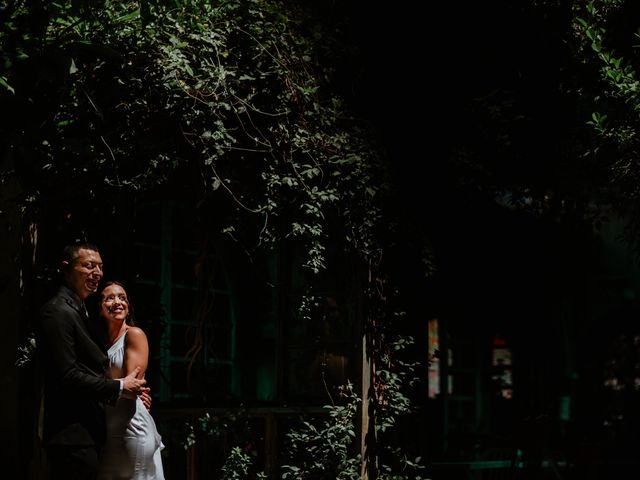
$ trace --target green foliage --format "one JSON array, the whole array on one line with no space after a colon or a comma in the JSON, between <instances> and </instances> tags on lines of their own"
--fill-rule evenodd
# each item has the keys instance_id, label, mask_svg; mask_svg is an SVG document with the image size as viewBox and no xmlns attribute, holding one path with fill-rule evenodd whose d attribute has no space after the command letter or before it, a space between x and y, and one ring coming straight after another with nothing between
<instances>
[{"instance_id":1,"label":"green foliage","mask_svg":"<svg viewBox=\"0 0 640 480\"><path fill-rule=\"evenodd\" d=\"M327 246L352 252L365 264L375 263L383 250L381 234L389 225L383 218L383 207L390 191L380 151L366 124L352 116L332 88L334 59L343 49L338 29L322 27L303 9L291 3L272 0L229 0L220 2L71 0L58 2L4 2L0 11L0 111L7 112L0 120L0 158L7 173L22 186L14 200L23 210L28 224L88 203L107 210L121 196L153 193L161 184L177 188L182 178L189 178L188 193L195 201L208 200L216 207L210 218L222 233L241 243L247 252L290 242L304 246L304 266L315 275L325 269ZM301 431L291 433L291 460L283 469L284 478L358 478L360 459L354 446L357 399L350 386L346 386L344 404L328 407L329 420L318 427L308 422ZM380 374L388 390L380 397L395 403L388 409L380 409L379 426L383 431L393 425L392 417L408 409L401 394L402 375L391 369ZM221 441L231 428L221 417L205 416L186 435L185 449L193 448L205 438ZM227 478L243 478L250 463L245 450L224 450Z\"/></svg>"},{"instance_id":2,"label":"green foliage","mask_svg":"<svg viewBox=\"0 0 640 480\"><path fill-rule=\"evenodd\" d=\"M215 414L207 413L198 419L195 426L189 423L186 424L187 432L186 439L183 445L185 450L190 448L197 444L198 439L207 438L211 438L216 441L223 441L227 436L232 435L239 436L235 440L239 442L247 440L252 430L247 415L242 409L235 411L230 411L223 414Z\"/></svg>"},{"instance_id":3,"label":"green foliage","mask_svg":"<svg viewBox=\"0 0 640 480\"><path fill-rule=\"evenodd\" d=\"M376 429L383 433L395 425L396 420L404 415L412 412L411 401L403 392L406 388L411 386L417 379L414 374L417 363L413 362L409 363L401 360L398 353L414 343L411 337L402 336L390 342L388 351L386 344L381 351L381 357L378 364L376 384L377 400L377 414Z\"/></svg>"},{"instance_id":4,"label":"green foliage","mask_svg":"<svg viewBox=\"0 0 640 480\"><path fill-rule=\"evenodd\" d=\"M281 467L283 479L311 479L342 480L359 478L360 466L360 458L357 452L358 448L354 443L356 436L356 416L360 400L350 383L341 388L341 402L337 405L326 406L327 418L320 420L301 420L301 425L287 433L287 449L283 458L285 463ZM242 414L212 416L208 414L198 420L197 426L189 425L185 448L196 448L208 439L214 439L219 446L222 439L228 437L230 432L234 432L231 442L236 444L228 453L222 469L223 479L265 478L262 473L255 472L253 456L244 448L237 445L248 442L252 435L251 428Z\"/></svg>"},{"instance_id":5,"label":"green foliage","mask_svg":"<svg viewBox=\"0 0 640 480\"><path fill-rule=\"evenodd\" d=\"M640 83L637 72L639 59L636 46L629 48L628 39L615 34L621 18L628 15L630 6L627 2L616 0L591 0L581 8L576 8L574 28L577 42L580 47L577 51L588 65L592 65L594 74L598 80L591 92L594 111L586 122L594 129L593 141L585 153L608 166L607 178L609 182L610 199L614 208L628 219L629 223L626 232L627 240L636 253L640 253L640 210L638 206L639 195L637 185L640 180L640 167L636 153L640 144L637 133L640 126ZM640 25L640 18L632 17L624 21L636 27L636 40Z\"/></svg>"},{"instance_id":6,"label":"green foliage","mask_svg":"<svg viewBox=\"0 0 640 480\"><path fill-rule=\"evenodd\" d=\"M304 418L286 433L287 443L280 468L282 480L355 480L360 478L361 459L358 441L360 396L354 391L352 383L340 387L340 400L335 404L325 406L326 418ZM421 480L424 469L420 457L411 457L397 445L396 436L399 421L413 412L410 399L406 392L417 379L414 374L416 364L402 361L400 353L414 343L411 337L401 336L382 348L375 357L378 367L374 388L375 397L371 399L377 452L372 456L380 480ZM184 444L185 449L199 448L209 439L213 439L220 450L222 444L248 444L253 433L245 415L240 413L228 415L206 415L200 418L196 425L187 424L187 434ZM254 458L244 447L234 446L230 451L223 467L224 478L236 479L255 478Z\"/></svg>"},{"instance_id":7,"label":"green foliage","mask_svg":"<svg viewBox=\"0 0 640 480\"><path fill-rule=\"evenodd\" d=\"M28 336L24 344L18 347L17 358L15 364L18 367L23 367L32 363L36 354L36 342L35 337L33 333L28 335Z\"/></svg>"},{"instance_id":8,"label":"green foliage","mask_svg":"<svg viewBox=\"0 0 640 480\"><path fill-rule=\"evenodd\" d=\"M396 445L393 438L399 421L411 414L414 410L408 392L418 379L414 372L418 362L406 362L402 360L402 353L414 343L413 338L406 336L400 336L392 340L382 342L381 347L377 354L377 373L374 386L376 394L374 412L374 421L379 451L376 459L379 472L378 478L382 480L420 480L425 477L419 475L425 468L421 463L421 457L409 458L406 452Z\"/></svg>"},{"instance_id":9,"label":"green foliage","mask_svg":"<svg viewBox=\"0 0 640 480\"><path fill-rule=\"evenodd\" d=\"M0 29L0 40L16 49L3 49L4 68L0 72L4 92L0 97L0 105L34 109L41 118L34 129L34 118L24 118L2 125L1 132L7 134L10 157L27 165L18 172L24 191L21 202L29 198L33 215L45 210L62 185L74 181L73 197L106 199L123 191L149 191L179 171L195 171L201 183L195 186L200 196L225 197L232 202L220 214L224 224L219 230L251 248L270 247L286 238L306 245L305 267L316 273L325 268L325 251L329 237L366 257L376 249L374 230L379 222L385 175L376 148L364 125L347 113L340 98L331 93L332 64L326 61L336 40L312 21L303 11L271 0L218 2L135 3L106 1L100 4L68 2L46 6L43 11L25 5L9 13L11 20ZM24 32L17 27L38 17L42 25L36 30ZM26 138L22 132L27 123L31 130ZM330 220L340 226L331 232Z\"/></svg>"},{"instance_id":10,"label":"green foliage","mask_svg":"<svg viewBox=\"0 0 640 480\"><path fill-rule=\"evenodd\" d=\"M309 479L326 480L340 478L359 478L361 462L367 463L371 475L382 480L420 480L425 469L420 456L412 456L398 440L402 422L414 412L411 395L413 388L419 380L416 374L417 363L403 359L414 344L413 337L395 334L394 327L404 320L405 312L397 308L398 290L391 288L389 280L380 279L382 264L372 262L367 292L369 316L368 333L373 343L370 347L371 361L375 365L371 391L367 392L371 422L368 433L368 458L361 458L356 433L359 423L356 417L360 400L350 383L342 388L342 400L339 404L325 407L330 417L322 422L303 421L301 426L286 433L289 443L282 469L284 479ZM363 435L367 426L361 426Z\"/></svg>"},{"instance_id":11,"label":"green foliage","mask_svg":"<svg viewBox=\"0 0 640 480\"><path fill-rule=\"evenodd\" d=\"M233 447L230 454L222 469L222 480L246 480L251 479L262 480L267 478L265 474L261 472L250 476L250 468L253 463L253 458L239 447Z\"/></svg>"},{"instance_id":12,"label":"green foliage","mask_svg":"<svg viewBox=\"0 0 640 480\"><path fill-rule=\"evenodd\" d=\"M626 239L640 254L640 199L637 185L640 180L640 164L637 160L640 102L638 69L640 65L637 46L640 23L635 2L620 0L592 0L585 2L558 2L536 0L519 3L512 11L513 17L526 23L528 38L517 38L524 48L533 47L538 54L514 58L505 69L508 79L496 78L476 95L464 111L468 135L456 143L452 157L459 190L510 209L570 226L581 231L597 230L613 214L630 221Z\"/></svg>"},{"instance_id":13,"label":"green foliage","mask_svg":"<svg viewBox=\"0 0 640 480\"><path fill-rule=\"evenodd\" d=\"M302 426L287 433L288 445L286 457L286 464L282 465L282 479L287 480L355 480L359 478L360 472L360 455L355 453L357 447L353 445L356 438L356 415L358 411L359 397L353 390L353 386L349 383L341 388L342 403L325 407L330 418L317 423L310 421L303 421Z\"/></svg>"},{"instance_id":14,"label":"green foliage","mask_svg":"<svg viewBox=\"0 0 640 480\"><path fill-rule=\"evenodd\" d=\"M204 474L208 473L216 475L221 474L223 479L227 480L260 479L266 478L255 464L257 453L255 445L263 441L254 429L254 425L244 409L240 408L222 413L208 413L197 419L194 423L188 422L184 425L186 429L183 433L182 447L186 450L196 450L194 457L198 459L197 468Z\"/></svg>"},{"instance_id":15,"label":"green foliage","mask_svg":"<svg viewBox=\"0 0 640 480\"><path fill-rule=\"evenodd\" d=\"M607 22L605 15L611 15L611 9L620 7L623 2L607 0L598 2L594 1L588 2L585 7L586 17L576 16L576 29L581 38L583 43L588 43L599 64L599 71L602 84L605 88L603 92L604 97L596 99L606 107L624 108L624 104L632 111L640 111L639 82L633 65L620 55L615 53L611 46L606 45L605 39L607 32L603 25ZM623 122L610 129L605 127L605 121L608 115L602 115L598 112L593 112L591 121L586 122L594 127L598 134L605 137L611 135L617 136L617 141L621 144L632 141L632 136ZM622 120L624 119L616 114L615 118Z\"/></svg>"}]
</instances>

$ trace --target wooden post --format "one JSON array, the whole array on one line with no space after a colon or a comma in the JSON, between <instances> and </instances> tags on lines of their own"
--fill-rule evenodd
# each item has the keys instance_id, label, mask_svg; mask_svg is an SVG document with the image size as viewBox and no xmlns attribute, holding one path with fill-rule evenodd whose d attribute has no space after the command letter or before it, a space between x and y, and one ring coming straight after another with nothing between
<instances>
[{"instance_id":1,"label":"wooden post","mask_svg":"<svg viewBox=\"0 0 640 480\"><path fill-rule=\"evenodd\" d=\"M361 443L360 447L361 461L361 480L370 480L370 463L369 459L371 444L371 436L375 435L374 430L370 429L371 419L369 413L370 404L369 399L369 394L371 387L372 380L371 375L372 369L371 362L368 356L367 339L367 333L362 334L362 344L361 349L362 353L361 376L361 431L360 435Z\"/></svg>"}]
</instances>

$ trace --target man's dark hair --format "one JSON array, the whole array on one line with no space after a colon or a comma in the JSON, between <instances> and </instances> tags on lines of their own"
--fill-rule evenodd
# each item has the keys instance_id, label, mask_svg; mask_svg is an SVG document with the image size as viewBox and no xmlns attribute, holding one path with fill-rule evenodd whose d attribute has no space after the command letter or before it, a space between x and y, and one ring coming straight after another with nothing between
<instances>
[{"instance_id":1,"label":"man's dark hair","mask_svg":"<svg viewBox=\"0 0 640 480\"><path fill-rule=\"evenodd\" d=\"M96 252L100 252L97 246L93 244L85 242L76 242L67 245L63 250L62 259L63 262L68 262L68 267L72 266L75 260L79 255L79 250L82 249L91 250Z\"/></svg>"}]
</instances>

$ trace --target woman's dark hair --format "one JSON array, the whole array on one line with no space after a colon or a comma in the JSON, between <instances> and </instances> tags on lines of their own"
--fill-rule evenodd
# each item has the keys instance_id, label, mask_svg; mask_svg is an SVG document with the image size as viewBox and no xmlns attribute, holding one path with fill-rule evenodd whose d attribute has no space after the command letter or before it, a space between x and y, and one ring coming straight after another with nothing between
<instances>
[{"instance_id":1,"label":"woman's dark hair","mask_svg":"<svg viewBox=\"0 0 640 480\"><path fill-rule=\"evenodd\" d=\"M104 347L105 353L108 348L108 338L109 340L107 322L102 319L100 314L102 303L102 294L105 289L110 286L115 285L119 286L126 290L124 286L120 282L114 281L107 281L100 289L97 295L92 295L84 302L92 306L87 310L97 312L97 320L90 322L90 326L91 334L98 343ZM128 305L128 314L124 322L131 327L135 325L133 309L129 295L127 293Z\"/></svg>"}]
</instances>

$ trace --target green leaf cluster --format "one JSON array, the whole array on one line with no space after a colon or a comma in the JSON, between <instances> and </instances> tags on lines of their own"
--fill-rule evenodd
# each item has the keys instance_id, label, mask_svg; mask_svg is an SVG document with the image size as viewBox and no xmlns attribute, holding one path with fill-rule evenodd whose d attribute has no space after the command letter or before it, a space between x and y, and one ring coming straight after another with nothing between
<instances>
[{"instance_id":1,"label":"green leaf cluster","mask_svg":"<svg viewBox=\"0 0 640 480\"><path fill-rule=\"evenodd\" d=\"M248 453L244 452L241 448L236 446L232 448L231 452L222 468L222 480L243 480L247 479L263 480L267 478L265 474L262 471L250 476L250 468L252 465L254 459Z\"/></svg>"},{"instance_id":2,"label":"green leaf cluster","mask_svg":"<svg viewBox=\"0 0 640 480\"><path fill-rule=\"evenodd\" d=\"M384 206L391 192L381 150L366 123L354 117L332 87L334 71L331 60L341 43L334 28L327 29L296 4L274 0L159 1L64 0L60 2L12 2L0 11L0 135L0 160L21 189L12 200L23 208L26 222L36 223L52 213L73 205L89 203L108 208L119 196L152 194L161 186L177 188L174 178L190 178L189 194L218 206L210 221L220 226L219 233L241 243L247 251L273 248L289 242L303 247L303 266L314 275L326 270L328 245L351 252L365 265L375 263L383 250ZM350 385L345 388L345 403L328 408L329 421L319 426L307 423L301 431L291 433L291 461L283 469L283 478L308 478L328 472L332 479L358 478L361 461L353 444L358 401ZM207 418L187 433L184 448L191 448L201 436L217 437L223 427ZM242 478L249 462L243 451L234 450L224 473L229 478ZM383 378L392 389L399 388L403 380L394 373Z\"/></svg>"},{"instance_id":3,"label":"green leaf cluster","mask_svg":"<svg viewBox=\"0 0 640 480\"><path fill-rule=\"evenodd\" d=\"M640 126L640 80L637 73L640 66L636 45L628 38L617 36L616 31L620 26L621 18L626 17L632 6L628 2L617 0L590 0L581 8L575 7L575 33L578 44L582 47L579 51L585 64L590 65L597 80L590 91L593 110L590 117L585 123L593 129L592 143L586 148L585 156L591 156L608 167L607 176L610 207L629 221L625 234L628 242L636 253L640 252L640 211L637 206L640 198L637 187L640 176L640 165L637 159L637 153L640 143L637 133ZM624 20L625 24L634 26L635 30L635 44L640 36L640 18L632 16Z\"/></svg>"},{"instance_id":4,"label":"green leaf cluster","mask_svg":"<svg viewBox=\"0 0 640 480\"><path fill-rule=\"evenodd\" d=\"M341 403L325 407L329 418L319 422L304 420L299 428L293 429L287 433L287 443L286 464L282 465L282 480L307 480L318 479L355 480L360 478L360 455L354 452L356 449L355 442L356 416L360 400L358 396L353 390L353 386L349 383L341 388Z\"/></svg>"},{"instance_id":5,"label":"green leaf cluster","mask_svg":"<svg viewBox=\"0 0 640 480\"><path fill-rule=\"evenodd\" d=\"M11 21L0 27L4 67L0 71L0 105L22 111L29 107L39 118L18 115L0 126L7 141L5 156L24 166L17 171L23 189L22 202L31 197L34 217L43 212L62 185L72 181L76 189L68 194L83 198L105 198L123 191L147 192L166 182L179 171L192 171L201 181L195 186L201 197L226 197L231 206L220 214L225 224L220 231L247 245L247 249L272 246L284 240L302 243L307 253L303 265L316 274L326 267L325 253L329 237L366 257L376 250L375 229L380 221L382 200L388 188L380 154L365 124L350 115L331 88L333 69L328 59L335 34L322 29L302 9L272 0L230 1L218 2L63 2L38 9L27 4L9 13ZM41 27L25 31L18 27L39 18Z\"/></svg>"}]
</instances>

